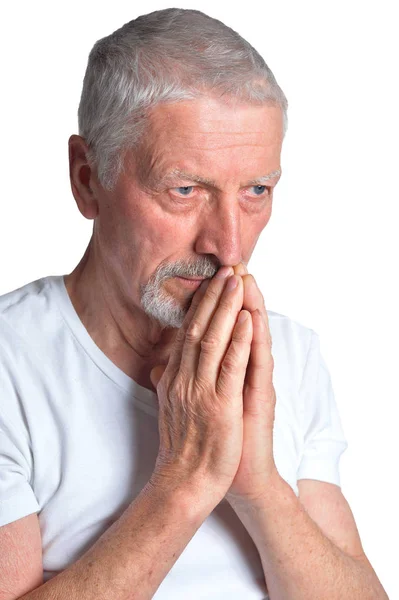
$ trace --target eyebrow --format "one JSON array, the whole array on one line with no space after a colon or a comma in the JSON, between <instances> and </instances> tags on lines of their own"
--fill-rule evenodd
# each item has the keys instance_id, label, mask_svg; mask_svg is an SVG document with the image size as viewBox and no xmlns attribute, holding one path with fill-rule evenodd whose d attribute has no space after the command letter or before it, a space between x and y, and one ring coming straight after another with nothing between
<instances>
[{"instance_id":1,"label":"eyebrow","mask_svg":"<svg viewBox=\"0 0 399 600\"><path fill-rule=\"evenodd\" d=\"M218 187L215 181L211 179L186 172L176 168L162 178L162 183L165 183L169 181L177 178L181 178L187 180L196 182L215 187ZM262 185L270 180L275 178L281 175L281 169L277 169L266 175L249 181L245 185Z\"/></svg>"},{"instance_id":2,"label":"eyebrow","mask_svg":"<svg viewBox=\"0 0 399 600\"><path fill-rule=\"evenodd\" d=\"M281 175L281 169L276 169L278 170L273 171L269 174L261 177L257 179L251 180L248 183L248 185L257 185L265 183L271 179L273 179Z\"/></svg>"}]
</instances>

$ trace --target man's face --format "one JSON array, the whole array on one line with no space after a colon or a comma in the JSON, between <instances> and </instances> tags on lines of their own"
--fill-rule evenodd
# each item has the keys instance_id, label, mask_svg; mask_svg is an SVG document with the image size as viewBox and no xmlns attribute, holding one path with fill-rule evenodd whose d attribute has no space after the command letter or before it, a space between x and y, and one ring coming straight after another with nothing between
<instances>
[{"instance_id":1,"label":"man's face","mask_svg":"<svg viewBox=\"0 0 399 600\"><path fill-rule=\"evenodd\" d=\"M149 124L139 150L127 153L124 171L112 193L99 188L99 213L96 219L94 234L108 278L115 284L125 303L139 307L165 326L176 327L180 326L200 279L212 277L220 266L248 263L259 236L271 216L273 188L279 177L283 124L281 108L269 106L239 105L211 98L155 106L150 113ZM272 178L260 179L272 173Z\"/></svg>"}]
</instances>

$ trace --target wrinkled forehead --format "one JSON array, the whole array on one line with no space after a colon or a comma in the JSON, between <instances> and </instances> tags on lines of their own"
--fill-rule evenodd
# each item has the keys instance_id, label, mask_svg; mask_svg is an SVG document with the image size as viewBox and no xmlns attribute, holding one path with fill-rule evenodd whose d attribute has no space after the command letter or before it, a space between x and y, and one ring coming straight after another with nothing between
<instances>
[{"instance_id":1,"label":"wrinkled forehead","mask_svg":"<svg viewBox=\"0 0 399 600\"><path fill-rule=\"evenodd\" d=\"M232 137L236 135L252 135L261 132L274 136L278 135L282 137L283 123L283 114L281 108L274 104L252 104L210 97L206 97L178 102L159 104L147 112L147 120L146 135L157 139L166 135L170 136L174 134L178 136L184 135L189 136L195 134L209 137L222 134Z\"/></svg>"},{"instance_id":2,"label":"wrinkled forehead","mask_svg":"<svg viewBox=\"0 0 399 600\"><path fill-rule=\"evenodd\" d=\"M283 114L281 108L275 105L264 105L231 103L214 98L203 98L188 101L160 104L149 111L146 126L136 158L141 177L145 179L150 175L159 176L173 168L189 167L186 161L212 163L223 154L225 160L234 156L236 161L241 158L243 163L255 163L258 159L269 164L264 167L270 167L267 172L278 169L283 135Z\"/></svg>"}]
</instances>

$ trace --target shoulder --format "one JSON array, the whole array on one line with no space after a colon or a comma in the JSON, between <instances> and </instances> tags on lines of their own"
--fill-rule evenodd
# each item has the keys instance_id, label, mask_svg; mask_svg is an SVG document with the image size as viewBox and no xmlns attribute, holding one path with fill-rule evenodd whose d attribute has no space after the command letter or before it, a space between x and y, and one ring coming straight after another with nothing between
<instances>
[{"instance_id":1,"label":"shoulder","mask_svg":"<svg viewBox=\"0 0 399 600\"><path fill-rule=\"evenodd\" d=\"M274 369L278 378L282 381L288 377L291 382L295 382L298 386L303 374L310 348L318 338L318 334L312 329L302 324L286 315L273 311L267 310L270 331L272 339L272 353L274 360Z\"/></svg>"},{"instance_id":2,"label":"shoulder","mask_svg":"<svg viewBox=\"0 0 399 600\"><path fill-rule=\"evenodd\" d=\"M58 310L51 285L51 281L55 277L44 277L0 296L0 375L2 394L0 401L0 407L3 412L14 407L19 413L23 410L17 408L36 391L42 388L43 373L51 371L51 364L54 359L54 352L62 323L62 318Z\"/></svg>"},{"instance_id":3,"label":"shoulder","mask_svg":"<svg viewBox=\"0 0 399 600\"><path fill-rule=\"evenodd\" d=\"M16 322L21 319L25 320L32 315L32 311L41 306L43 308L47 297L48 299L48 288L50 283L51 277L44 277L37 280L29 282L18 288L10 291L0 296L0 315L5 321Z\"/></svg>"},{"instance_id":4,"label":"shoulder","mask_svg":"<svg viewBox=\"0 0 399 600\"><path fill-rule=\"evenodd\" d=\"M287 341L289 340L303 341L309 344L312 334L317 335L314 330L288 316L268 309L267 312L271 334L274 334L277 342L283 339Z\"/></svg>"},{"instance_id":5,"label":"shoulder","mask_svg":"<svg viewBox=\"0 0 399 600\"><path fill-rule=\"evenodd\" d=\"M57 319L57 313L53 291L53 285L58 276L47 276L31 282L0 296L0 345L2 357L9 352L21 351L24 346L36 347L41 344L45 336L50 335L54 328L54 324Z\"/></svg>"},{"instance_id":6,"label":"shoulder","mask_svg":"<svg viewBox=\"0 0 399 600\"><path fill-rule=\"evenodd\" d=\"M30 282L23 286L0 296L0 429L6 426L23 433L24 439L28 440L31 424L40 412L39 407L40 402L46 403L57 386L62 371L63 333L63 318L59 308L53 281L57 281L58 276L49 276Z\"/></svg>"}]
</instances>

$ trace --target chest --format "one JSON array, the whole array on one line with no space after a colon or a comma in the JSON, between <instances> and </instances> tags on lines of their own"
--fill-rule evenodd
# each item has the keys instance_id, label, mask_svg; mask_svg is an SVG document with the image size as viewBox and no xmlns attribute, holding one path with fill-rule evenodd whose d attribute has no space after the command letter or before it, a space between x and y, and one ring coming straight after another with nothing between
<instances>
[{"instance_id":1,"label":"chest","mask_svg":"<svg viewBox=\"0 0 399 600\"><path fill-rule=\"evenodd\" d=\"M77 560L123 512L144 487L153 472L159 447L158 419L156 413L137 402L115 404L113 411L105 410L101 404L94 409L93 402L90 411L83 406L71 407L61 426L41 442L41 451L37 455L34 488L42 509L39 515L42 533L43 559L46 580ZM193 578L198 577L198 586L210 585L210 581L224 582L226 597L266 598L262 569L258 553L251 539L228 503L223 500L204 522L185 549L159 590L157 598L179 597L169 586L178 579L182 586L182 598L190 595L189 588L185 589L185 582L193 586ZM295 416L288 401L277 396L276 415L273 434L275 463L282 477L292 485L296 485L299 440ZM227 591L234 582L235 593L241 589L241 595L235 596ZM197 566L188 582L186 574L193 570L193 565Z\"/></svg>"}]
</instances>

